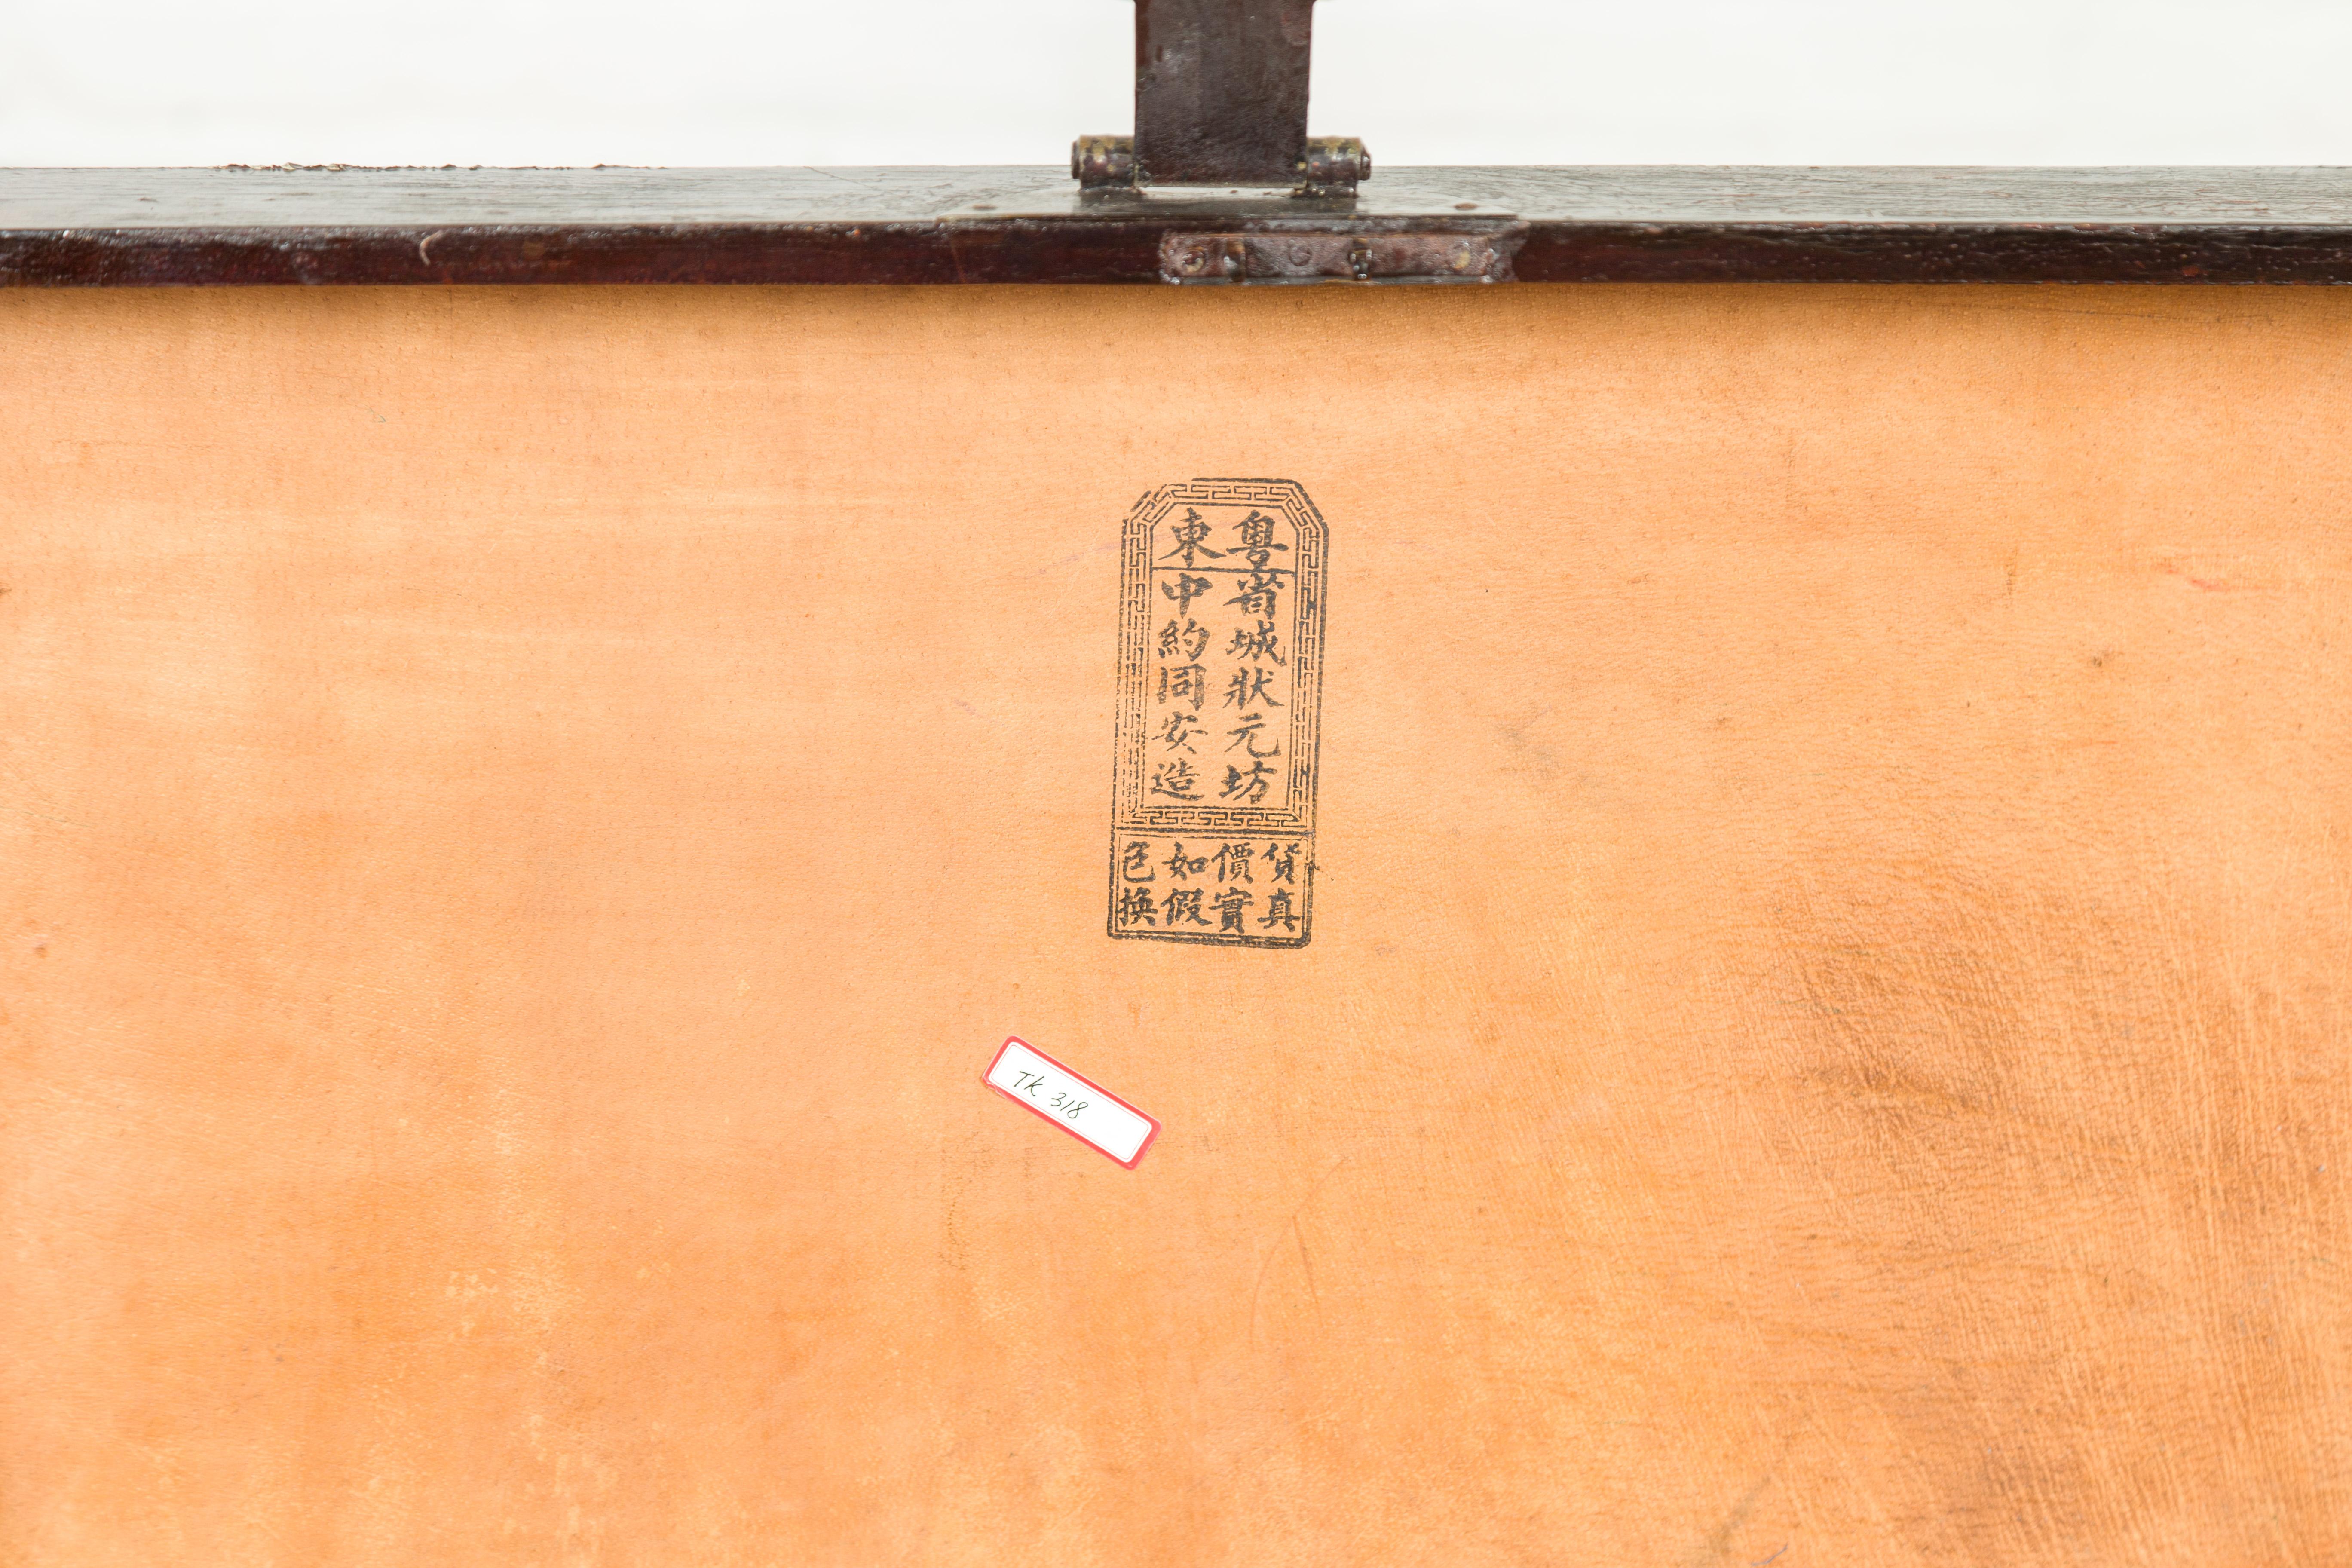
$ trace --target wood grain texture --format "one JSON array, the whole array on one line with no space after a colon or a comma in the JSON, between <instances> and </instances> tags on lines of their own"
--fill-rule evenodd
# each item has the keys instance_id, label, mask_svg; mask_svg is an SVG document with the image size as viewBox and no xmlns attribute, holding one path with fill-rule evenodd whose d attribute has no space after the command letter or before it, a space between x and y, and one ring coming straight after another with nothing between
<instances>
[{"instance_id":1,"label":"wood grain texture","mask_svg":"<svg viewBox=\"0 0 2352 1568\"><path fill-rule=\"evenodd\" d=\"M2352 1560L2352 1326L2345 1194L2352 913L2352 298L2319 292L1561 288L1479 290L398 290L21 293L0 299L5 1084L0 1561L106 1564L694 1563L2263 1565ZM1200 475L1296 479L1330 522L1315 942L1287 952L1111 942L1101 928L1120 519L1145 489ZM1016 1031L1165 1122L1132 1173L1003 1103L978 1075Z\"/></svg>"},{"instance_id":2,"label":"wood grain texture","mask_svg":"<svg viewBox=\"0 0 2352 1568\"><path fill-rule=\"evenodd\" d=\"M1518 248L1517 279L1532 282L1660 281L2352 283L2352 171L2338 168L1385 167L1351 200L1081 194L1065 169L1034 167L647 169L0 169L0 286L445 283L1157 283L1160 242L1172 234L1241 231L1310 235L1492 230Z\"/></svg>"}]
</instances>

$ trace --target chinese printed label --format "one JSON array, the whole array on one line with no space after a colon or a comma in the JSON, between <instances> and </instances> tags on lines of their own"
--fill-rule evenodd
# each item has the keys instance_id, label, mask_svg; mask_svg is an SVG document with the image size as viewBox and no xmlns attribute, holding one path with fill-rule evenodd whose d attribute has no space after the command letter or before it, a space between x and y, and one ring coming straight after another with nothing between
<instances>
[{"instance_id":1,"label":"chinese printed label","mask_svg":"<svg viewBox=\"0 0 2352 1568\"><path fill-rule=\"evenodd\" d=\"M1326 525L1297 483L1266 479L1198 479L1148 493L1127 521L1123 542L1119 702L1108 920L1110 935L1255 946L1304 946L1309 936Z\"/></svg>"}]
</instances>

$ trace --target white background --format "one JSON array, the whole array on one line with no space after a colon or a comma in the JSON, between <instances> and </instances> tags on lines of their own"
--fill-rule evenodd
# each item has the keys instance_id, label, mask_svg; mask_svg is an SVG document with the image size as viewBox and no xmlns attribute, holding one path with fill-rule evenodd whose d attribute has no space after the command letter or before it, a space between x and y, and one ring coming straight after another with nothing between
<instances>
[{"instance_id":1,"label":"white background","mask_svg":"<svg viewBox=\"0 0 2352 1568\"><path fill-rule=\"evenodd\" d=\"M114 5L0 0L0 163L1063 163L1075 133L1130 129L1131 7L1121 0L421 0L396 5L331 0L120 0ZM2352 163L2352 0L1688 0L1680 4L1540 0L1328 0L1318 8L1313 131L1364 137L1378 163Z\"/></svg>"}]
</instances>

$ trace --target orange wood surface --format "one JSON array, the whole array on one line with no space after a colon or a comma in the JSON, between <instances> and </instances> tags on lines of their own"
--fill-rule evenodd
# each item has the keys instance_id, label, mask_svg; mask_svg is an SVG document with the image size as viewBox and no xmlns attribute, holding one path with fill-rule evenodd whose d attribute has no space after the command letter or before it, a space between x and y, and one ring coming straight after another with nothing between
<instances>
[{"instance_id":1,"label":"orange wood surface","mask_svg":"<svg viewBox=\"0 0 2352 1568\"><path fill-rule=\"evenodd\" d=\"M0 1008L5 1008L0 1562L32 1564L2095 1565L2352 1563L2352 297L2315 290L1514 288L1479 290L169 290L0 297ZM1221 474L1297 480L1330 526L1314 942L1294 952L1114 942L1104 931L1121 518L1147 489ZM979 1079L1016 1033L1165 1123L1133 1172L1021 1113Z\"/></svg>"}]
</instances>

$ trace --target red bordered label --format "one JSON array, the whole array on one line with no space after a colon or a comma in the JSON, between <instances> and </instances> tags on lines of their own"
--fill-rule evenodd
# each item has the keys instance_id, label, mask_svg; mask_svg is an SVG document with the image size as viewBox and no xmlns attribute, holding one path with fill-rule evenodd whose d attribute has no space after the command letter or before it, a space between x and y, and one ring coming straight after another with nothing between
<instances>
[{"instance_id":1,"label":"red bordered label","mask_svg":"<svg viewBox=\"0 0 2352 1568\"><path fill-rule=\"evenodd\" d=\"M987 1086L1128 1168L1134 1168L1158 1134L1160 1124L1122 1099L1016 1037L1008 1037L982 1078Z\"/></svg>"}]
</instances>

